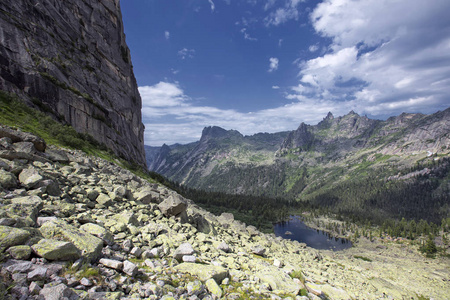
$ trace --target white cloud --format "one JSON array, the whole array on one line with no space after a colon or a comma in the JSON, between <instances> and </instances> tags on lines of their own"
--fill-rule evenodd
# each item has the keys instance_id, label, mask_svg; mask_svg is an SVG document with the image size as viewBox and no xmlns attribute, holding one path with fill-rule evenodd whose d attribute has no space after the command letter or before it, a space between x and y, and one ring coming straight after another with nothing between
<instances>
[{"instance_id":1,"label":"white cloud","mask_svg":"<svg viewBox=\"0 0 450 300\"><path fill-rule=\"evenodd\" d=\"M279 59L277 58L271 57L269 60L270 64L269 67L268 72L272 72L278 69L279 61Z\"/></svg>"},{"instance_id":2,"label":"white cloud","mask_svg":"<svg viewBox=\"0 0 450 300\"><path fill-rule=\"evenodd\" d=\"M165 31L164 36L165 34L165 39L168 40L170 39L170 32L169 31Z\"/></svg>"},{"instance_id":3,"label":"white cloud","mask_svg":"<svg viewBox=\"0 0 450 300\"><path fill-rule=\"evenodd\" d=\"M445 109L449 104L450 87L449 83L450 73L450 20L446 15L450 8L450 1L436 0L428 2L417 0L366 0L362 1L346 0L326 0L318 5L311 15L311 21L317 33L332 40L328 53L310 60L299 63L301 88L292 91L291 98L331 99L345 104L360 113L384 116L398 114L404 111L412 112L417 111L428 113L440 108Z\"/></svg>"},{"instance_id":4,"label":"white cloud","mask_svg":"<svg viewBox=\"0 0 450 300\"><path fill-rule=\"evenodd\" d=\"M279 39L278 44L279 47L283 46L282 45L283 39Z\"/></svg>"},{"instance_id":5,"label":"white cloud","mask_svg":"<svg viewBox=\"0 0 450 300\"><path fill-rule=\"evenodd\" d=\"M239 31L241 31L242 34L243 32L244 38L244 39L252 41L256 41L259 39L249 36L251 35L247 33L247 28L243 28Z\"/></svg>"},{"instance_id":6,"label":"white cloud","mask_svg":"<svg viewBox=\"0 0 450 300\"><path fill-rule=\"evenodd\" d=\"M211 11L214 12L215 10L215 5L213 1L212 0L208 0L208 2L209 2L211 7Z\"/></svg>"},{"instance_id":7,"label":"white cloud","mask_svg":"<svg viewBox=\"0 0 450 300\"><path fill-rule=\"evenodd\" d=\"M180 56L183 60L187 58L194 58L195 51L194 49L190 49L184 48L178 51L178 56Z\"/></svg>"},{"instance_id":8,"label":"white cloud","mask_svg":"<svg viewBox=\"0 0 450 300\"><path fill-rule=\"evenodd\" d=\"M304 0L285 0L283 6L278 8L274 11L273 11L266 17L264 21L266 26L277 26L286 22L293 19L297 20L299 16L298 5ZM264 5L264 10L268 10L275 6L275 1L270 0Z\"/></svg>"},{"instance_id":9,"label":"white cloud","mask_svg":"<svg viewBox=\"0 0 450 300\"><path fill-rule=\"evenodd\" d=\"M220 109L215 107L194 105L195 101L183 92L178 83L160 82L152 86L139 87L143 103L142 115L145 126L145 145L160 146L164 143L168 144L193 142L199 139L203 128L207 126L218 126L228 129L235 129L243 134L250 135L260 132L276 132L295 129L303 121L309 123L315 123L323 119L330 110L337 115L349 112L349 106L339 104L332 101L317 99L304 99L296 94L291 97L292 103L276 108L244 113L231 109Z\"/></svg>"},{"instance_id":10,"label":"white cloud","mask_svg":"<svg viewBox=\"0 0 450 300\"><path fill-rule=\"evenodd\" d=\"M184 94L183 90L181 89L177 83L159 82L158 84L151 86L145 86L139 87L139 91L142 98L143 104L142 103L143 108L154 107L170 107L182 105L184 101L188 99Z\"/></svg>"},{"instance_id":11,"label":"white cloud","mask_svg":"<svg viewBox=\"0 0 450 300\"><path fill-rule=\"evenodd\" d=\"M315 52L319 49L318 45L310 45L308 49L309 49L310 52Z\"/></svg>"},{"instance_id":12,"label":"white cloud","mask_svg":"<svg viewBox=\"0 0 450 300\"><path fill-rule=\"evenodd\" d=\"M276 85L272 86L272 89L280 89L280 87Z\"/></svg>"}]
</instances>

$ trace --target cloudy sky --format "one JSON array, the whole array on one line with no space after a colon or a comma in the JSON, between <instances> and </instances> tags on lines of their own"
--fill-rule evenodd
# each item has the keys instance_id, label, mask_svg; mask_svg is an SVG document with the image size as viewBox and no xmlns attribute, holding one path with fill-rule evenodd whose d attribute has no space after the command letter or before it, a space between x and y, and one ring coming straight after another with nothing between
<instances>
[{"instance_id":1,"label":"cloudy sky","mask_svg":"<svg viewBox=\"0 0 450 300\"><path fill-rule=\"evenodd\" d=\"M122 0L121 5L127 39L143 103L143 121L146 127L145 145L159 146L163 144L186 143L198 140L204 127L214 125L237 130L246 135L262 132L274 132L296 129L301 122L316 124L330 111L337 117L353 110L361 115L382 119L405 112L431 113L448 108L450 104L450 2L446 0L226 0Z\"/></svg>"}]
</instances>

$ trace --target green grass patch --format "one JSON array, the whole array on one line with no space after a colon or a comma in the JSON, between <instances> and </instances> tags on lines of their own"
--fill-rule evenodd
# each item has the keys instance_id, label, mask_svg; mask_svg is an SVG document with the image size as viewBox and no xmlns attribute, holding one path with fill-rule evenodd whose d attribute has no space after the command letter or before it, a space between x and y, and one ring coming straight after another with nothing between
<instances>
[{"instance_id":1,"label":"green grass patch","mask_svg":"<svg viewBox=\"0 0 450 300\"><path fill-rule=\"evenodd\" d=\"M373 261L369 258L363 256L355 255L354 254L354 258L364 260L362 261L371 262Z\"/></svg>"},{"instance_id":2,"label":"green grass patch","mask_svg":"<svg viewBox=\"0 0 450 300\"><path fill-rule=\"evenodd\" d=\"M0 124L6 125L27 132L34 134L44 139L47 144L82 151L89 155L99 157L108 161L113 162L124 168L128 169L136 175L141 177L151 182L159 182L167 185L167 183L161 175L147 171L137 164L123 160L116 155L103 144L97 141L90 135L86 133L79 133L71 126L62 124L53 119L49 115L28 106L15 95L0 91ZM33 103L39 101L39 99L34 99Z\"/></svg>"}]
</instances>

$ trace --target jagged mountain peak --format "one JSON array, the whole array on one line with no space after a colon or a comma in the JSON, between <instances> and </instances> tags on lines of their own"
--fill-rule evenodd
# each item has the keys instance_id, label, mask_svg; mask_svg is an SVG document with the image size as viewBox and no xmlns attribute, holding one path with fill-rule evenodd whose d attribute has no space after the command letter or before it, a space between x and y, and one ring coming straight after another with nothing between
<instances>
[{"instance_id":1,"label":"jagged mountain peak","mask_svg":"<svg viewBox=\"0 0 450 300\"><path fill-rule=\"evenodd\" d=\"M202 134L200 141L200 142L205 141L211 139L218 139L226 137L243 137L243 135L239 132L235 130L227 130L223 128L216 126L208 126L203 129Z\"/></svg>"}]
</instances>

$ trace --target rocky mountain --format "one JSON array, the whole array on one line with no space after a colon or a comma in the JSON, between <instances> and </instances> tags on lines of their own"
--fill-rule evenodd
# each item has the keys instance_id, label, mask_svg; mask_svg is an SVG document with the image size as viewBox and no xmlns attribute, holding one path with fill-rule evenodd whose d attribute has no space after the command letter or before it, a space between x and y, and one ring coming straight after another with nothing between
<instances>
[{"instance_id":1,"label":"rocky mountain","mask_svg":"<svg viewBox=\"0 0 450 300\"><path fill-rule=\"evenodd\" d=\"M447 258L428 259L422 256L415 247L402 243L361 239L355 247L341 252L319 251L297 242L266 234L235 220L232 214L226 213L216 216L200 208L191 201L161 185L150 182L108 161L73 150L57 148L30 134L0 126L0 298L5 299L277 299L399 299L424 298L445 299L449 293L449 262ZM231 132L232 137L238 137L236 132Z\"/></svg>"},{"instance_id":2,"label":"rocky mountain","mask_svg":"<svg viewBox=\"0 0 450 300\"><path fill-rule=\"evenodd\" d=\"M334 117L330 112L318 125L307 125L303 123L295 131L273 134L260 134L245 137L235 131L227 131L217 128L205 128L201 140L188 145L163 148L150 165L150 169L186 186L209 191L278 197L312 202L316 205L337 205L343 210L364 212L364 205L375 206L381 216L385 213L399 214L411 218L420 218L421 208L407 214L401 206L407 205L405 198L421 197L425 200L413 200L426 206L425 199L431 203L448 203L450 186L447 176L449 172L450 136L450 109L429 115L417 114L402 114L384 121L370 119L352 112L340 117ZM448 213L447 209L438 214L436 206L428 216L437 222ZM418 177L413 173L422 170L426 176ZM397 200L388 201L394 194ZM366 185L373 189L369 192ZM437 179L431 183L431 177ZM425 192L430 195L422 197Z\"/></svg>"},{"instance_id":3,"label":"rocky mountain","mask_svg":"<svg viewBox=\"0 0 450 300\"><path fill-rule=\"evenodd\" d=\"M45 1L5 0L0 2L0 89L17 95L31 105L51 114L54 118L72 126L79 132L87 133L125 159L142 165L146 165L143 141L144 128L141 118L141 100L134 75L129 51L125 39L119 0L69 0L65 1L51 0Z\"/></svg>"}]
</instances>

